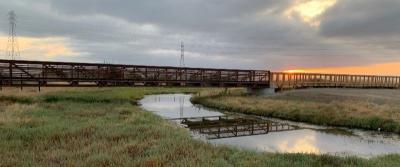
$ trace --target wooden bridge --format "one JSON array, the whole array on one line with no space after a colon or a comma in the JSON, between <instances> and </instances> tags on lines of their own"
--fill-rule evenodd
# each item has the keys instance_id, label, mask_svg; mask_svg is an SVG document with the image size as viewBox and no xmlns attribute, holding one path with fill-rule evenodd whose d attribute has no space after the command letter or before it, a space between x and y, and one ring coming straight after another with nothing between
<instances>
[{"instance_id":1,"label":"wooden bridge","mask_svg":"<svg viewBox=\"0 0 400 167\"><path fill-rule=\"evenodd\" d=\"M0 60L0 87L12 86L14 87L35 86L70 86L74 87L83 86L166 86L195 86L204 87L208 86L219 87L235 87L266 88L273 87L279 90L312 87L318 88L322 87L341 88L400 88L400 77L394 76L349 75L333 74L318 74L296 73L271 72L267 70L251 70L229 69L201 68L174 67L168 66L150 66L136 65L114 64L88 63L59 62L39 61L13 60Z\"/></svg>"},{"instance_id":2,"label":"wooden bridge","mask_svg":"<svg viewBox=\"0 0 400 167\"><path fill-rule=\"evenodd\" d=\"M3 86L85 86L207 86L230 87L252 87L256 88L263 87L269 87L269 80L270 72L261 70L218 69L208 68L192 68L180 67L158 66L127 65L121 64L76 63L66 62L29 61L15 60L0 60L0 85Z\"/></svg>"},{"instance_id":3,"label":"wooden bridge","mask_svg":"<svg viewBox=\"0 0 400 167\"><path fill-rule=\"evenodd\" d=\"M396 89L400 88L400 77L396 76L385 76L363 75L356 75L334 74L326 74L304 73L292 73L274 72L271 76L270 81L272 86L279 90L291 89L306 88L377 88Z\"/></svg>"}]
</instances>

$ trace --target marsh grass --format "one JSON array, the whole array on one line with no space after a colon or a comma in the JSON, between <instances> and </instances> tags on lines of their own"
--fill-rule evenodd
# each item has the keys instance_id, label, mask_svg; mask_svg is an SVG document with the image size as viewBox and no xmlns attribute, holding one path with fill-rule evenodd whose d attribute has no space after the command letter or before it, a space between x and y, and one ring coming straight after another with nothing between
<instances>
[{"instance_id":1,"label":"marsh grass","mask_svg":"<svg viewBox=\"0 0 400 167\"><path fill-rule=\"evenodd\" d=\"M373 130L379 130L391 132L400 133L400 94L399 90L376 90L338 89L309 89L305 90L298 90L286 92L275 95L265 97L261 97L246 95L243 91L237 90L236 94L230 95L202 96L198 96L192 99L193 103L198 103L212 108L216 108L229 111L265 116L311 123L321 125L326 125L341 126L353 128L359 128Z\"/></svg>"},{"instance_id":2,"label":"marsh grass","mask_svg":"<svg viewBox=\"0 0 400 167\"><path fill-rule=\"evenodd\" d=\"M8 90L0 93L2 97L0 116L0 166L151 166L279 166L394 166L400 164L400 155L391 155L374 158L369 160L352 157L343 158L325 155L320 156L303 154L282 154L260 153L221 146L217 147L191 138L186 130L166 121L150 112L144 112L135 102L146 94L161 93L175 93L179 92L192 93L205 90L201 89L185 88L120 88L62 89L58 88L45 90L40 93L24 89L27 93L16 90ZM206 91L215 94L221 90L215 89Z\"/></svg>"}]
</instances>

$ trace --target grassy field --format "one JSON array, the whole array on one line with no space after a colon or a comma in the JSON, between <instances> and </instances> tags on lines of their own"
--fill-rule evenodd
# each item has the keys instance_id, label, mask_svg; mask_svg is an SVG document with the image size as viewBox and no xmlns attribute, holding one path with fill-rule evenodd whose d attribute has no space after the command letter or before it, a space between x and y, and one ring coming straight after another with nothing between
<instances>
[{"instance_id":1,"label":"grassy field","mask_svg":"<svg viewBox=\"0 0 400 167\"><path fill-rule=\"evenodd\" d=\"M211 145L191 138L186 130L178 127L149 112L145 112L137 105L137 101L145 95L157 93L194 92L202 91L204 89L180 88L98 88L54 89L47 88L40 93L33 90L25 89L21 91L17 89L0 91L0 166L225 166L271 166L275 167L286 166L360 166L365 167L400 166L400 155L390 155L368 159L370 160L352 157L343 158L324 155L258 153L251 151ZM210 90L215 93L218 90Z\"/></svg>"},{"instance_id":2,"label":"grassy field","mask_svg":"<svg viewBox=\"0 0 400 167\"><path fill-rule=\"evenodd\" d=\"M307 89L303 90L297 90L289 91L266 97L259 97L247 95L241 90L234 90L231 95L198 96L193 99L193 102L202 104L208 107L231 111L292 120L322 125L328 125L341 126L374 130L379 130L400 133L400 90L345 89Z\"/></svg>"}]
</instances>

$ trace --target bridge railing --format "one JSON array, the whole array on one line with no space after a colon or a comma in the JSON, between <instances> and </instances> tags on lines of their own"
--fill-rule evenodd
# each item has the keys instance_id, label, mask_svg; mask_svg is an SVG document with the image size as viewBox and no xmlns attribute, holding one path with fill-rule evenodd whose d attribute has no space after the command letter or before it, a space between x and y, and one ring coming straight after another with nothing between
<instances>
[{"instance_id":1,"label":"bridge railing","mask_svg":"<svg viewBox=\"0 0 400 167\"><path fill-rule=\"evenodd\" d=\"M197 68L193 68L162 66L149 66L135 65L113 64L83 63L61 62L34 61L16 60L0 60L0 84L4 86L18 86L22 85L27 86L33 85L52 86L86 86L90 85L97 86L116 86L149 85L158 86L177 85L184 86L188 85L197 86L236 86L259 87L269 87L269 71L229 69Z\"/></svg>"},{"instance_id":2,"label":"bridge railing","mask_svg":"<svg viewBox=\"0 0 400 167\"><path fill-rule=\"evenodd\" d=\"M280 89L306 88L307 87L337 87L360 88L400 88L400 77L396 76L386 76L364 75L356 75L334 74L327 74L305 73L295 73L275 72L271 72L271 84Z\"/></svg>"}]
</instances>

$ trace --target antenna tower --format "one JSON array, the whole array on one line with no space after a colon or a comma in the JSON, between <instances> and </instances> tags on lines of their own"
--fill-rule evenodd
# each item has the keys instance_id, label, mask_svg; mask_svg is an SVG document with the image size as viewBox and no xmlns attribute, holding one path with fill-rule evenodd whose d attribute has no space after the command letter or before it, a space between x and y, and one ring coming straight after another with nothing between
<instances>
[{"instance_id":1,"label":"antenna tower","mask_svg":"<svg viewBox=\"0 0 400 167\"><path fill-rule=\"evenodd\" d=\"M184 67L185 66L184 51L184 44L185 43L181 42L181 50L180 63L180 67Z\"/></svg>"},{"instance_id":2,"label":"antenna tower","mask_svg":"<svg viewBox=\"0 0 400 167\"><path fill-rule=\"evenodd\" d=\"M16 34L16 15L14 11L10 11L8 14L9 28L9 34L7 46L6 53L7 51L7 58L14 60L20 56L19 47Z\"/></svg>"}]
</instances>

